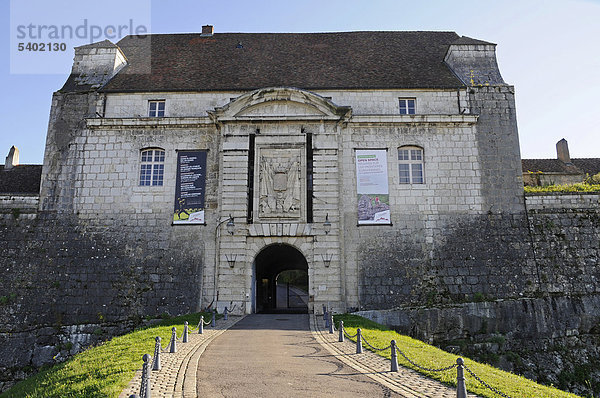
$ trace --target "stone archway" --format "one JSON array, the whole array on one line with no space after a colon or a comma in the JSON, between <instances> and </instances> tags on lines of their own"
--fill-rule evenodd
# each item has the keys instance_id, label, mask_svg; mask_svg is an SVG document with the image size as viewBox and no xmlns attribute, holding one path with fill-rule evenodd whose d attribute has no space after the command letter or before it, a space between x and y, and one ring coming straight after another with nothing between
<instances>
[{"instance_id":1,"label":"stone archway","mask_svg":"<svg viewBox=\"0 0 600 398\"><path fill-rule=\"evenodd\" d=\"M292 246L282 243L278 243L267 246L260 251L256 257L254 263L253 294L253 312L270 312L285 311L283 305L277 305L277 278L283 271L298 270L306 272L308 279L308 264L306 258L299 250ZM300 311L307 312L308 307L301 306L297 306L292 309L296 312Z\"/></svg>"}]
</instances>

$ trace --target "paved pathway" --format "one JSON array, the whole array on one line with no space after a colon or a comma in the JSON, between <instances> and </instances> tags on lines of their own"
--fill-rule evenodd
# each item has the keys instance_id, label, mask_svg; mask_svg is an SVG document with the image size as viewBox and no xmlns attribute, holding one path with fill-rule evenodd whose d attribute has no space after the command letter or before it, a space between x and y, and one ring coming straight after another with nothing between
<instances>
[{"instance_id":1,"label":"paved pathway","mask_svg":"<svg viewBox=\"0 0 600 398\"><path fill-rule=\"evenodd\" d=\"M219 320L215 329L207 327L203 335L190 334L190 343L179 344L177 354L162 354L162 370L151 374L152 397L280 397L284 396L313 397L328 397L336 395L347 397L456 397L455 390L401 366L398 373L389 372L389 361L369 351L359 354L355 354L355 344L348 341L339 344L336 334L329 334L323 327L322 317L293 314L261 314L244 317L230 316L228 321ZM140 371L119 397L126 398L131 394L139 392L140 376Z\"/></svg>"},{"instance_id":2,"label":"paved pathway","mask_svg":"<svg viewBox=\"0 0 600 398\"><path fill-rule=\"evenodd\" d=\"M315 340L309 328L308 314L258 314L247 317L211 343L202 356L197 373L197 397L331 397L335 396L352 397L399 397L399 395L340 361Z\"/></svg>"}]
</instances>

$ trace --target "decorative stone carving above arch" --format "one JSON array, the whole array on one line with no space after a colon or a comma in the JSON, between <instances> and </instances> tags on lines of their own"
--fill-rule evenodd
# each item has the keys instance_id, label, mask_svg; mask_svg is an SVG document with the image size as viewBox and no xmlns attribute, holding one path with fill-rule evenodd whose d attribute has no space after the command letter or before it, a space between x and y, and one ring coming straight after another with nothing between
<instances>
[{"instance_id":1,"label":"decorative stone carving above arch","mask_svg":"<svg viewBox=\"0 0 600 398\"><path fill-rule=\"evenodd\" d=\"M330 120L336 121L347 120L351 115L351 108L346 106L338 106L329 100L312 92L295 88L278 87L264 88L243 95L234 99L223 107L216 108L208 113L215 123L231 121L258 120Z\"/></svg>"}]
</instances>

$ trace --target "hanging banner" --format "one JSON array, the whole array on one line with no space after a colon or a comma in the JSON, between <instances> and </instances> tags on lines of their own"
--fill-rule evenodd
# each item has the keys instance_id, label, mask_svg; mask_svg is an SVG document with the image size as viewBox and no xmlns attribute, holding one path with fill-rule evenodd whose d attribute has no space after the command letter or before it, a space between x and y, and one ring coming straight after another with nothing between
<instances>
[{"instance_id":1,"label":"hanging banner","mask_svg":"<svg viewBox=\"0 0 600 398\"><path fill-rule=\"evenodd\" d=\"M174 211L173 224L204 224L205 193L206 173L207 153L204 149L197 151L179 151L177 159L177 168Z\"/></svg>"},{"instance_id":2,"label":"hanging banner","mask_svg":"<svg viewBox=\"0 0 600 398\"><path fill-rule=\"evenodd\" d=\"M358 205L358 224L391 224L389 200L387 162L387 150L356 150L356 167L357 183Z\"/></svg>"}]
</instances>

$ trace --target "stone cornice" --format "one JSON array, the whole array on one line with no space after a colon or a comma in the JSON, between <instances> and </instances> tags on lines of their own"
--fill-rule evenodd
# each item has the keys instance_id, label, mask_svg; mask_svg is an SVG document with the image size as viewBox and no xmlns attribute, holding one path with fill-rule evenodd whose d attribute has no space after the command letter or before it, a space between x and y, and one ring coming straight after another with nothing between
<instances>
[{"instance_id":1,"label":"stone cornice","mask_svg":"<svg viewBox=\"0 0 600 398\"><path fill-rule=\"evenodd\" d=\"M86 119L87 128L94 129L100 129L107 128L111 129L134 128L177 128L204 127L214 125L213 121L208 117L169 117L159 118L144 117L140 118L90 118Z\"/></svg>"},{"instance_id":2,"label":"stone cornice","mask_svg":"<svg viewBox=\"0 0 600 398\"><path fill-rule=\"evenodd\" d=\"M477 115L441 115L436 114L432 115L354 115L348 120L348 124L352 125L353 124L458 124L471 125L477 123L478 117Z\"/></svg>"}]
</instances>

